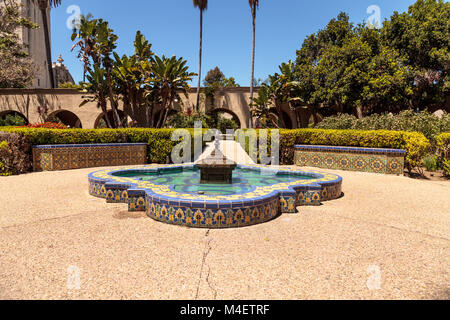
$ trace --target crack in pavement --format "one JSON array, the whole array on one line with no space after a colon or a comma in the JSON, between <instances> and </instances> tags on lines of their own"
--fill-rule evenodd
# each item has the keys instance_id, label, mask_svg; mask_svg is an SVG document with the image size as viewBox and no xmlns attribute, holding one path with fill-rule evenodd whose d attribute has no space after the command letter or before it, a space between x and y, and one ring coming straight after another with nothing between
<instances>
[{"instance_id":1,"label":"crack in pavement","mask_svg":"<svg viewBox=\"0 0 450 320\"><path fill-rule=\"evenodd\" d=\"M210 289L213 291L214 295L213 301L214 300L218 299L217 298L217 290L215 289L210 281L210 277L211 269L209 265L208 266L208 272L206 280Z\"/></svg>"},{"instance_id":2,"label":"crack in pavement","mask_svg":"<svg viewBox=\"0 0 450 320\"><path fill-rule=\"evenodd\" d=\"M196 300L198 299L202 276L203 274L203 269L205 268L205 264L208 269L207 278L206 276L206 281L211 290L214 292L214 300L215 300L217 296L217 292L213 287L210 281L210 275L211 269L209 265L206 265L206 260L209 253L211 252L212 248L211 244L213 240L214 239L207 239L205 246L205 250L204 250L201 268L199 276L198 284L195 299ZM210 234L211 230L212 229L208 229L205 235L205 238L208 238Z\"/></svg>"}]
</instances>

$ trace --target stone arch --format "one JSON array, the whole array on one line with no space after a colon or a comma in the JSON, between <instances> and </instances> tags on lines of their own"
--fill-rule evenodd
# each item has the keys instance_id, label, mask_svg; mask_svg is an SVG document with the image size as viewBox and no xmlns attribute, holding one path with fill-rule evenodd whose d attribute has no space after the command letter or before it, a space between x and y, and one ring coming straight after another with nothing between
<instances>
[{"instance_id":1,"label":"stone arch","mask_svg":"<svg viewBox=\"0 0 450 320\"><path fill-rule=\"evenodd\" d=\"M25 125L28 125L29 123L29 121L25 115L24 115L20 112L12 110L8 110L4 111L0 111L0 119L4 119L5 117L9 115L14 116L18 116L24 119L25 123Z\"/></svg>"},{"instance_id":2,"label":"stone arch","mask_svg":"<svg viewBox=\"0 0 450 320\"><path fill-rule=\"evenodd\" d=\"M102 112L97 118L95 121L94 126L95 129L102 128L106 128L106 115L112 124L113 122L114 124L113 110L107 110L106 114ZM118 109L118 113L123 126L126 127L128 126L128 115L123 111Z\"/></svg>"},{"instance_id":3,"label":"stone arch","mask_svg":"<svg viewBox=\"0 0 450 320\"><path fill-rule=\"evenodd\" d=\"M242 123L243 123L239 117L236 113L229 109L223 108L216 108L209 111L208 114L213 115L219 113L225 113L231 116L236 123L238 124L239 128L242 128Z\"/></svg>"},{"instance_id":4,"label":"stone arch","mask_svg":"<svg viewBox=\"0 0 450 320\"><path fill-rule=\"evenodd\" d=\"M66 110L57 110L49 115L47 118L47 121L57 120L68 127L73 128L82 128L82 124L80 119L77 115L70 111Z\"/></svg>"}]
</instances>

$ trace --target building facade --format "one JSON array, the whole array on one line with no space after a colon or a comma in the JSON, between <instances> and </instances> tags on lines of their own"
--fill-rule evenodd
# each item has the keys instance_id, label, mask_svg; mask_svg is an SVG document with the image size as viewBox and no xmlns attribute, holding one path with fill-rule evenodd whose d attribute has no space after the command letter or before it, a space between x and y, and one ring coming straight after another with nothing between
<instances>
[{"instance_id":1,"label":"building facade","mask_svg":"<svg viewBox=\"0 0 450 320\"><path fill-rule=\"evenodd\" d=\"M48 70L47 55L45 43L45 35L43 18L41 9L39 7L38 3L30 0L15 0L18 4L22 5L24 16L38 25L39 29L33 29L21 28L17 31L24 46L24 50L29 54L38 70L37 74L32 84L32 88L39 88L46 89L51 88L51 82L50 75ZM47 19L49 26L48 36L51 40L50 23L50 7L46 11Z\"/></svg>"}]
</instances>

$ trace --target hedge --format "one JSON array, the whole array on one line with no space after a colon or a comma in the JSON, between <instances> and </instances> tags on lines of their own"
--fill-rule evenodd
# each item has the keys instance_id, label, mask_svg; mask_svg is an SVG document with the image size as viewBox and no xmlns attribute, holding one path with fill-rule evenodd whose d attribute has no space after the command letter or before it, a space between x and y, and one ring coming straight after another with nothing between
<instances>
[{"instance_id":1,"label":"hedge","mask_svg":"<svg viewBox=\"0 0 450 320\"><path fill-rule=\"evenodd\" d=\"M305 129L289 130L282 129L280 133L280 163L286 165L292 165L294 160L294 144L342 146L350 146L372 148L385 148L402 149L407 150L406 165L409 170L421 166L423 158L430 147L430 142L423 134L414 132L390 131L383 130L375 131L342 130ZM57 130L46 129L16 128L7 127L0 130L12 133L18 133L26 136L32 145L67 144L112 143L148 143L148 163L166 163L176 142L171 141L171 135L175 129L139 129L135 128L129 129L79 129ZM192 136L194 129L189 129Z\"/></svg>"},{"instance_id":2,"label":"hedge","mask_svg":"<svg viewBox=\"0 0 450 320\"><path fill-rule=\"evenodd\" d=\"M39 128L21 128L3 127L0 131L21 134L27 137L32 145L48 145L71 144L92 144L115 143L148 143L148 163L158 163L165 164L170 157L173 147L178 143L171 141L171 135L177 129L142 129L138 128L126 129L76 129L58 130ZM193 137L194 130L188 129Z\"/></svg>"}]
</instances>

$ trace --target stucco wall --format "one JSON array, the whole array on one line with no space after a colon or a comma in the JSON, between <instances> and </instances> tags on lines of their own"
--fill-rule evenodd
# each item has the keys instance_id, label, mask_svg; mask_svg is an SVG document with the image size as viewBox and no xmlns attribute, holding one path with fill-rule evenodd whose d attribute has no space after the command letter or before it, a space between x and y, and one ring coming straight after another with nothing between
<instances>
[{"instance_id":1,"label":"stucco wall","mask_svg":"<svg viewBox=\"0 0 450 320\"><path fill-rule=\"evenodd\" d=\"M94 128L97 120L102 116L101 110L97 107L96 103L89 103L79 108L81 103L87 95L71 89L0 89L0 115L4 114L9 111L16 111L21 113L31 123L38 123L46 121L46 117L53 115L58 111L65 110L71 112L79 118L83 128ZM214 106L211 101L203 96L201 106L202 111L220 110L229 113L238 117L242 128L247 128L250 120L250 113L248 105L249 97L249 87L241 87L239 88L227 88L217 93L214 99ZM187 99L183 94L180 101L174 104L173 109L178 110L186 109L195 105L196 99L196 89L194 87L189 91ZM294 128L297 126L296 118L294 114L290 112L286 105L285 111L291 119ZM47 109L45 115L39 114L39 109ZM130 110L124 110L127 115L131 115ZM138 120L139 116L135 116L132 120ZM123 110L121 105L119 109Z\"/></svg>"}]
</instances>

